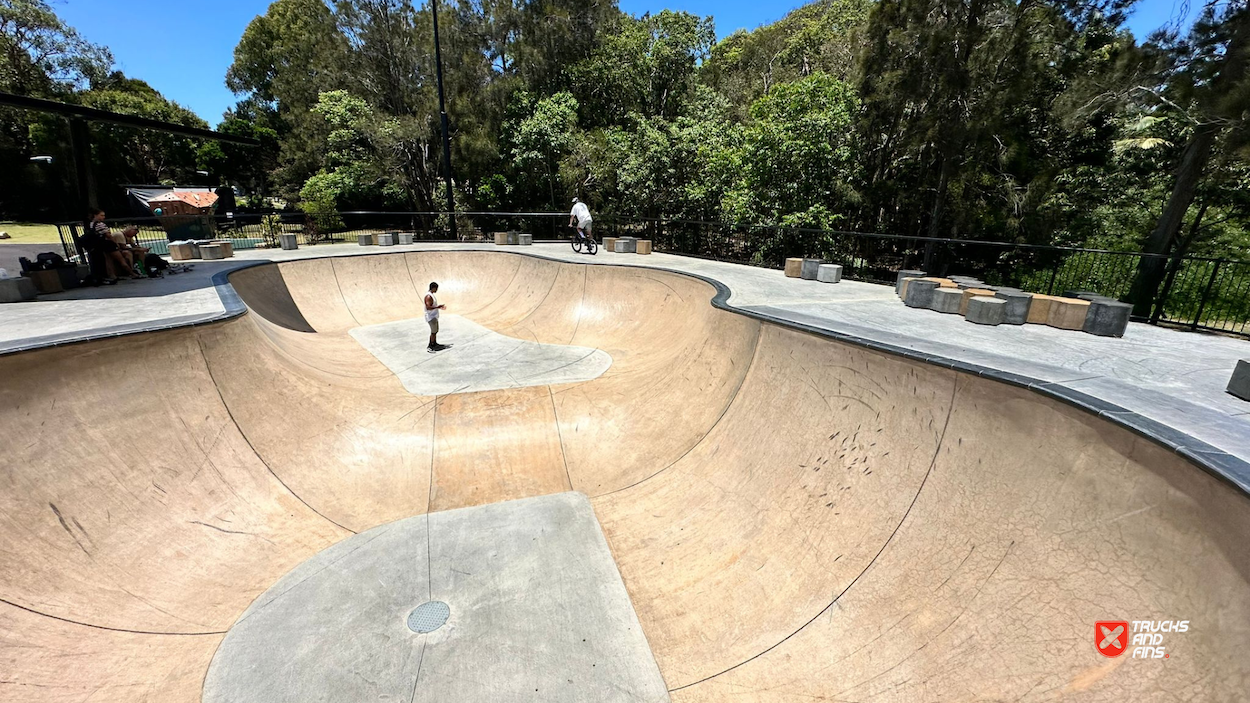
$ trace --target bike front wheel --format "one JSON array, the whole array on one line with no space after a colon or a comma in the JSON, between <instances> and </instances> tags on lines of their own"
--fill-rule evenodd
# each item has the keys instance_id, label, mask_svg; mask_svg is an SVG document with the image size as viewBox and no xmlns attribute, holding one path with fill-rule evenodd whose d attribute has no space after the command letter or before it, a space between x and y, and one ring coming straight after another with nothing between
<instances>
[{"instance_id":1,"label":"bike front wheel","mask_svg":"<svg viewBox=\"0 0 1250 703\"><path fill-rule=\"evenodd\" d=\"M582 242L579 237L575 235L571 242L572 249L577 253L581 253L582 249Z\"/></svg>"}]
</instances>

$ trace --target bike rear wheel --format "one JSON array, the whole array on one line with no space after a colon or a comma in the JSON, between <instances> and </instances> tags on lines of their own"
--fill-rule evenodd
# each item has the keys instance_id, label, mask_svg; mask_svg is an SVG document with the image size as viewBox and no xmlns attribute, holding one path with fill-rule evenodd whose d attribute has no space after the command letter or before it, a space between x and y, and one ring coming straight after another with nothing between
<instances>
[{"instance_id":1,"label":"bike rear wheel","mask_svg":"<svg viewBox=\"0 0 1250 703\"><path fill-rule=\"evenodd\" d=\"M587 250L590 255L596 255L598 246L597 243L593 237L587 237L586 244Z\"/></svg>"}]
</instances>

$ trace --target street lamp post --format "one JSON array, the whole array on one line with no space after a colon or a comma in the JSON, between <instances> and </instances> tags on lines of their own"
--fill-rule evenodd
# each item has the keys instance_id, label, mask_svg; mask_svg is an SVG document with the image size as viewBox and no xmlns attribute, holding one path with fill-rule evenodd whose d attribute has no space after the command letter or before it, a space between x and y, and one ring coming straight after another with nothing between
<instances>
[{"instance_id":1,"label":"street lamp post","mask_svg":"<svg viewBox=\"0 0 1250 703\"><path fill-rule=\"evenodd\" d=\"M450 231L453 239L458 239L455 214L455 208L452 181L451 157L448 124L448 117L446 113L438 19L438 0L431 0L436 61L436 69L442 139L443 145L443 158L447 205L450 221Z\"/></svg>"}]
</instances>

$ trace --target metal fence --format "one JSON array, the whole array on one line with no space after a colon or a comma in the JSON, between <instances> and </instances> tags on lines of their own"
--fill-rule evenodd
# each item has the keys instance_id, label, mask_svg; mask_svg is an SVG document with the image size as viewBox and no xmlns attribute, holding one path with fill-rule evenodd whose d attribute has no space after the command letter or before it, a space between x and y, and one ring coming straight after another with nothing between
<instances>
[{"instance_id":1,"label":"metal fence","mask_svg":"<svg viewBox=\"0 0 1250 703\"><path fill-rule=\"evenodd\" d=\"M842 264L847 279L893 284L896 270L919 267L932 275L971 274L992 285L1010 286L1037 293L1058 294L1073 290L1090 291L1126 301L1143 262L1163 264L1163 279L1148 314L1136 318L1153 323L1250 336L1250 261L1157 255L1089 249L770 226L739 225L687 220L601 215L596 218L596 236L634 236L651 240L656 251L779 269L788 257L818 258ZM196 222L197 239L231 239L236 249L277 247L279 234L294 234L303 246L356 241L357 234L412 233L416 241L492 241L495 233L514 230L533 234L535 241L566 239L572 235L567 213L522 213L466 212L456 214L456 237L452 236L450 216L437 212L335 212L322 215L288 212L205 217ZM107 221L111 228L139 227L139 242L159 254L166 254L174 223L167 218L132 218ZM81 254L76 243L83 223L66 223L59 226L67 258Z\"/></svg>"}]
</instances>

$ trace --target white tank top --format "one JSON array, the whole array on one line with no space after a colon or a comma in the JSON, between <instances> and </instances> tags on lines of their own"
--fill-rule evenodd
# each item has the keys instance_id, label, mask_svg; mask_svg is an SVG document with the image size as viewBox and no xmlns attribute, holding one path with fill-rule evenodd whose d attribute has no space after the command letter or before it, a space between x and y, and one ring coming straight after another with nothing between
<instances>
[{"instance_id":1,"label":"white tank top","mask_svg":"<svg viewBox=\"0 0 1250 703\"><path fill-rule=\"evenodd\" d=\"M425 310L425 320L428 322L439 318L438 299L434 293L427 293L431 299L434 308Z\"/></svg>"}]
</instances>

